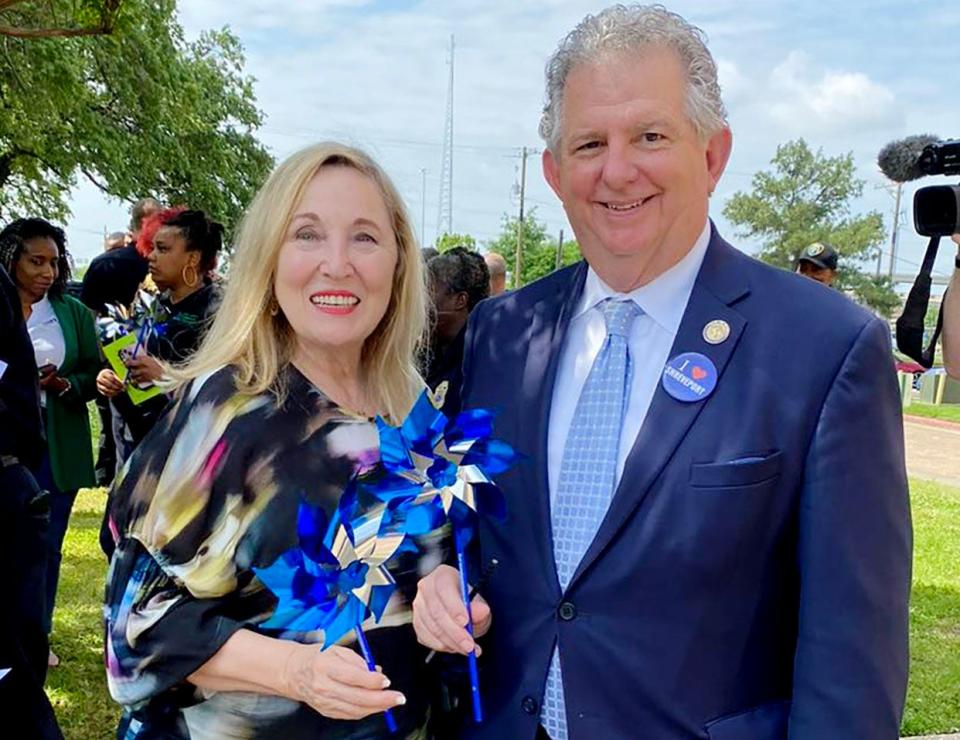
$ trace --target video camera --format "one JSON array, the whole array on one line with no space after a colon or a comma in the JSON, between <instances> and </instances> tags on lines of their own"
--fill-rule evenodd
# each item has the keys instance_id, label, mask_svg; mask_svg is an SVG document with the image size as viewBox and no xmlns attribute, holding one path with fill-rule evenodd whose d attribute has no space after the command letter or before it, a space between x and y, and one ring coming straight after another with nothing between
<instances>
[{"instance_id":1,"label":"video camera","mask_svg":"<svg viewBox=\"0 0 960 740\"><path fill-rule=\"evenodd\" d=\"M936 185L922 188L916 191L914 198L914 216L915 228L919 234L927 237L948 236L960 232L960 185ZM949 140L929 144L921 152L917 165L923 175L960 175L960 140Z\"/></svg>"},{"instance_id":2,"label":"video camera","mask_svg":"<svg viewBox=\"0 0 960 740\"><path fill-rule=\"evenodd\" d=\"M896 340L898 349L928 369L933 364L936 345L942 328L943 315L941 310L933 336L924 349L925 319L930 300L931 276L941 237L960 233L960 185L937 185L917 189L914 198L914 221L916 230L920 235L930 237L921 268L905 302L903 311L896 323ZM960 175L960 140L943 140L931 135L920 135L893 142L884 147L878 155L878 164L885 175L895 182L902 183L932 175Z\"/></svg>"}]
</instances>

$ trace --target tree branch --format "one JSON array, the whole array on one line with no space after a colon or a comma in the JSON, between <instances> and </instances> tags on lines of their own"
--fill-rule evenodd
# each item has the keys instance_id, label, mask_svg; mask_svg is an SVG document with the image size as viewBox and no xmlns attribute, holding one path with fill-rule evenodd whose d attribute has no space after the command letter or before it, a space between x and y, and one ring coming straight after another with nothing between
<instances>
[{"instance_id":1,"label":"tree branch","mask_svg":"<svg viewBox=\"0 0 960 740\"><path fill-rule=\"evenodd\" d=\"M102 184L93 174L84 167L81 166L80 169L83 175L94 185L103 192L107 194L113 195L106 185Z\"/></svg>"},{"instance_id":2,"label":"tree branch","mask_svg":"<svg viewBox=\"0 0 960 740\"><path fill-rule=\"evenodd\" d=\"M105 0L101 13L101 21L99 26L82 28L67 28L63 27L47 28L29 28L9 26L0 26L0 35L18 38L41 38L95 36L110 35L113 31L115 19L123 0ZM24 0L0 0L0 11L19 3Z\"/></svg>"},{"instance_id":3,"label":"tree branch","mask_svg":"<svg viewBox=\"0 0 960 740\"><path fill-rule=\"evenodd\" d=\"M97 36L108 35L112 33L112 22L108 25L95 28L70 29L66 28L34 29L0 26L0 34L16 38L41 38L64 37Z\"/></svg>"}]
</instances>

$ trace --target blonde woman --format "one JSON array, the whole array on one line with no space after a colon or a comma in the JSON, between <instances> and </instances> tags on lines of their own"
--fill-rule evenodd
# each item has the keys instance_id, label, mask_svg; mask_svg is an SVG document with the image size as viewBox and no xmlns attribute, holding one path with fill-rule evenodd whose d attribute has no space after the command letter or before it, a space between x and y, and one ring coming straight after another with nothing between
<instances>
[{"instance_id":1,"label":"blonde woman","mask_svg":"<svg viewBox=\"0 0 960 740\"><path fill-rule=\"evenodd\" d=\"M364 153L338 144L320 144L299 152L278 167L255 198L243 222L222 303L201 347L186 367L174 373L180 382L176 403L145 440L112 491L107 522L113 547L106 597L106 654L110 694L125 707L119 737L341 739L388 737L381 712L393 708L403 737L420 737L426 716L424 662L411 628L409 606L418 572L415 558L397 569L398 590L380 624L368 632L383 673L369 673L361 656L345 643L320 652L317 633L277 634L258 626L271 616L276 601L252 573L296 545L296 511L302 497L332 514L350 476L378 463L378 434L370 418L378 414L401 420L423 386L413 364L426 313L422 268L410 223L398 193L382 170Z\"/></svg>"}]
</instances>

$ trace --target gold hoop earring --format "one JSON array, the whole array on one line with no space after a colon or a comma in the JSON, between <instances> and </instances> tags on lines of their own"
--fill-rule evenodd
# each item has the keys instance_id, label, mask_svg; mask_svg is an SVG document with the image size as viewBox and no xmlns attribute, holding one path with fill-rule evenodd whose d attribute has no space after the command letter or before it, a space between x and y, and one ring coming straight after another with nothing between
<instances>
[{"instance_id":1,"label":"gold hoop earring","mask_svg":"<svg viewBox=\"0 0 960 740\"><path fill-rule=\"evenodd\" d=\"M199 274L195 266L189 264L182 267L181 276L184 283L188 288L192 288L196 286L199 281ZM187 275L188 270L192 271L193 280L188 280Z\"/></svg>"}]
</instances>

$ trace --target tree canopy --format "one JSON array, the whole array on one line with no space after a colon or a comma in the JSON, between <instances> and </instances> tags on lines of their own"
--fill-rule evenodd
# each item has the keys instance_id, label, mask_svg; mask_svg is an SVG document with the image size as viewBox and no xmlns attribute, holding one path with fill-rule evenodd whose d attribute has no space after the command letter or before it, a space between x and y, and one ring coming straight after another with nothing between
<instances>
[{"instance_id":1,"label":"tree canopy","mask_svg":"<svg viewBox=\"0 0 960 740\"><path fill-rule=\"evenodd\" d=\"M227 224L233 224L273 164L271 157L253 135L263 120L255 102L252 79L243 73L244 59L241 43L228 30L208 31L188 43L175 15L175 0L50 0L43 2L0 0L0 219L33 214L61 221L68 213L67 198L81 176L112 197L131 201L148 195L202 209ZM84 35L4 34L3 30L97 29L101 32Z\"/></svg>"},{"instance_id":2,"label":"tree canopy","mask_svg":"<svg viewBox=\"0 0 960 740\"><path fill-rule=\"evenodd\" d=\"M525 285L547 275L555 269L558 244L558 240L548 234L546 225L536 219L536 209L531 209L523 223L523 248L520 286ZM514 216L504 215L502 219L501 231L497 238L487 243L488 250L502 255L506 259L508 273L513 274L517 244L518 218ZM561 266L566 266L581 260L581 255L578 244L572 240L564 240ZM508 285L513 285L512 280L508 280Z\"/></svg>"},{"instance_id":3,"label":"tree canopy","mask_svg":"<svg viewBox=\"0 0 960 740\"><path fill-rule=\"evenodd\" d=\"M434 246L438 252L442 253L456 247L462 247L472 251L476 251L476 241L474 237L468 234L449 233L445 233L437 238Z\"/></svg>"},{"instance_id":4,"label":"tree canopy","mask_svg":"<svg viewBox=\"0 0 960 740\"><path fill-rule=\"evenodd\" d=\"M802 138L779 146L771 162L772 170L758 172L752 177L752 191L734 193L723 209L724 215L737 227L739 236L757 238L761 244L760 259L789 270L800 251L813 242L827 242L836 249L840 257L837 287L842 290L850 290L860 302L888 318L900 303L890 278L870 275L864 260L876 261L877 252L886 236L880 213L852 214L852 201L863 194L864 181L856 177L852 153L829 158L820 150L813 152Z\"/></svg>"}]
</instances>

